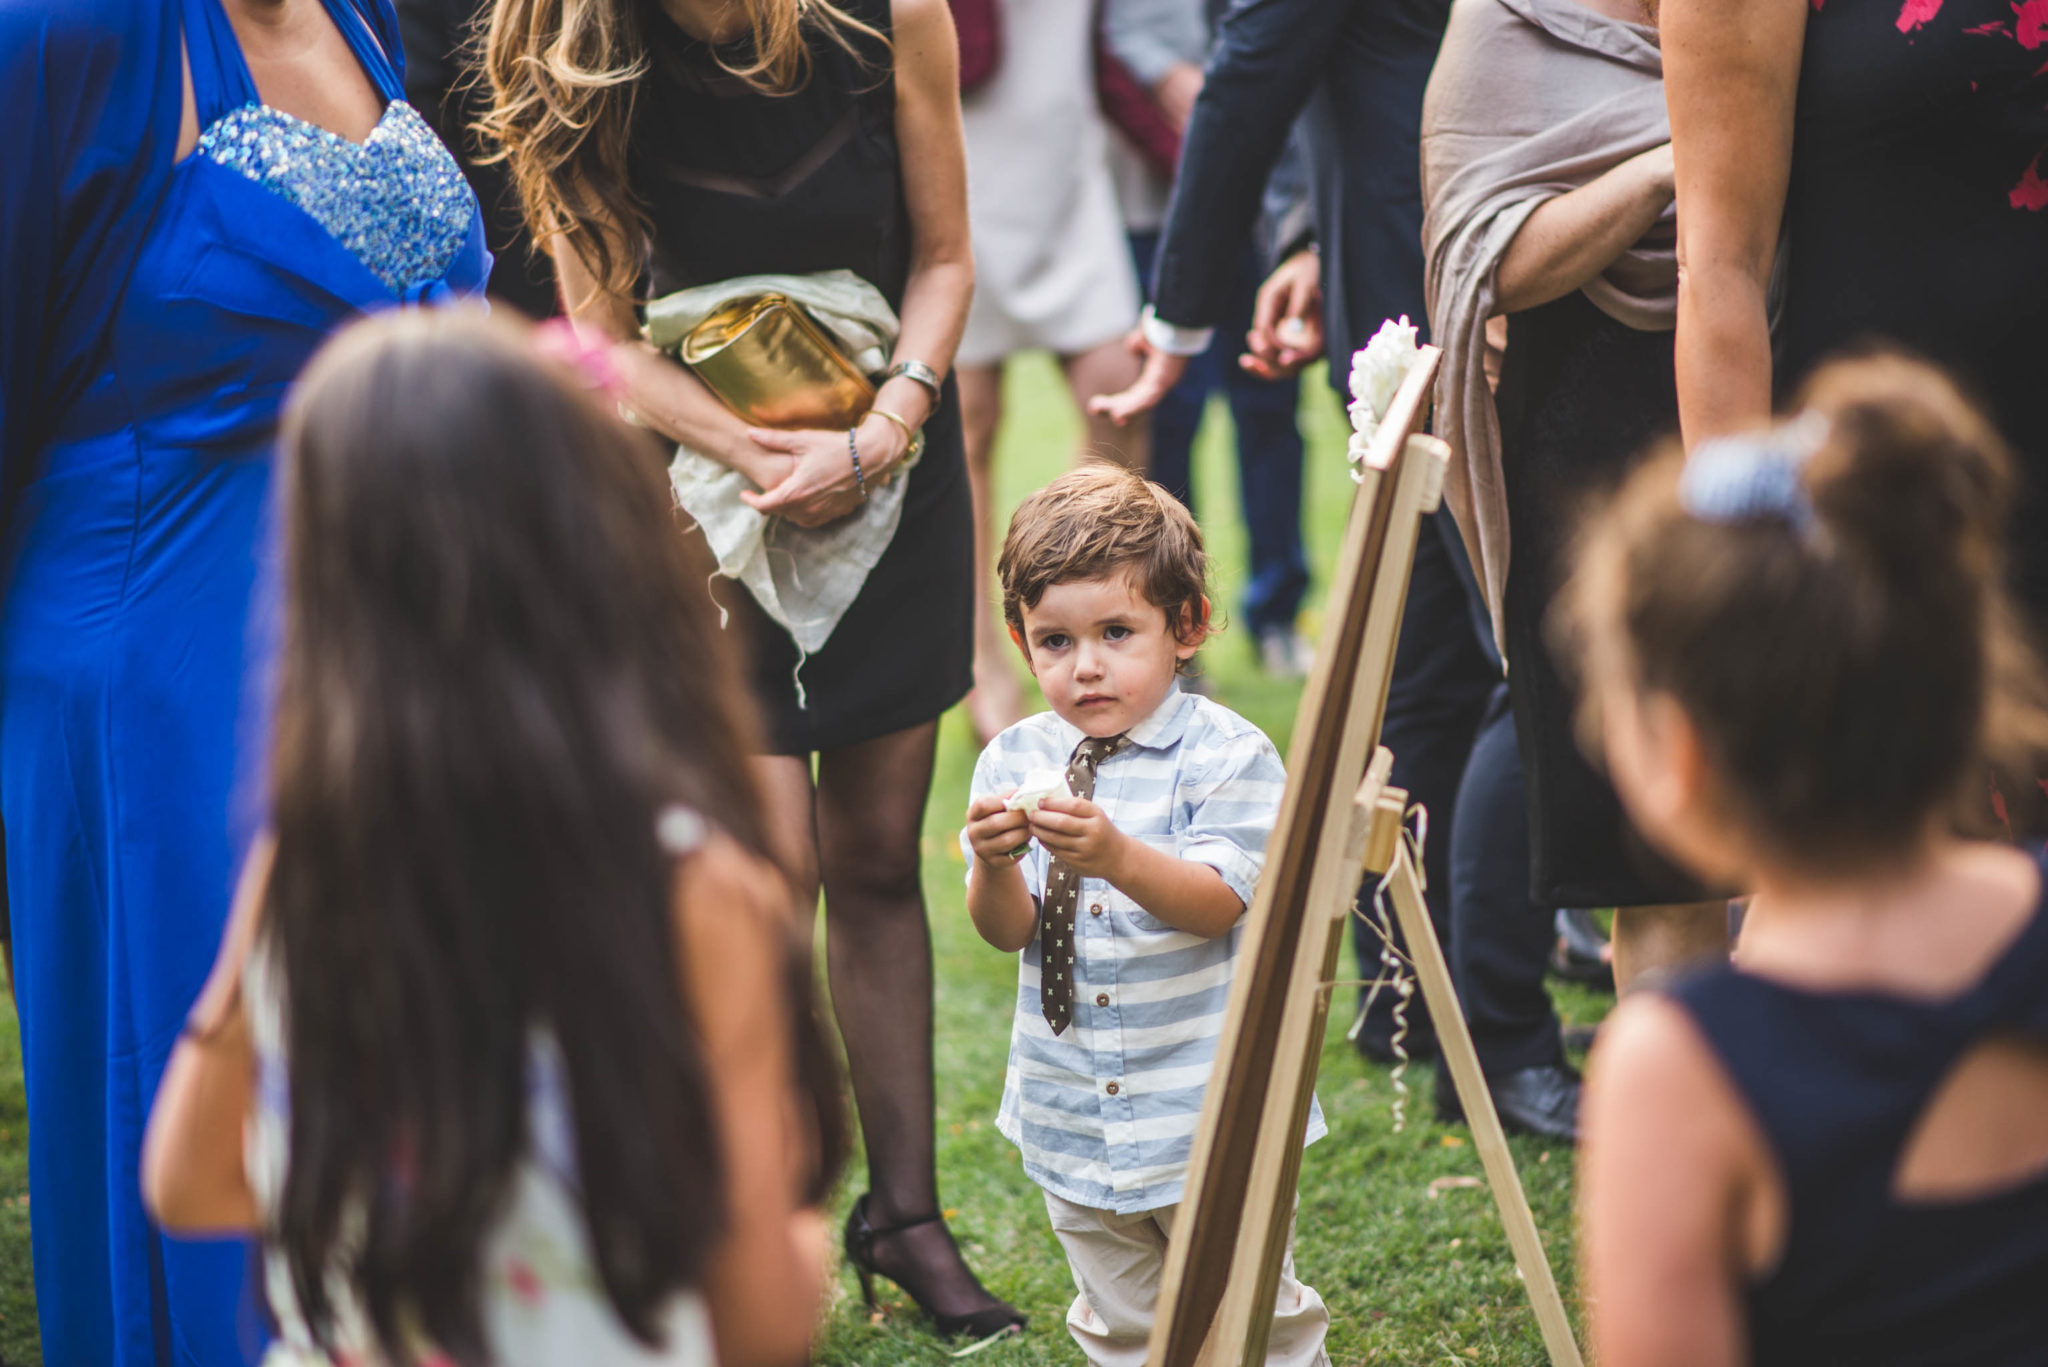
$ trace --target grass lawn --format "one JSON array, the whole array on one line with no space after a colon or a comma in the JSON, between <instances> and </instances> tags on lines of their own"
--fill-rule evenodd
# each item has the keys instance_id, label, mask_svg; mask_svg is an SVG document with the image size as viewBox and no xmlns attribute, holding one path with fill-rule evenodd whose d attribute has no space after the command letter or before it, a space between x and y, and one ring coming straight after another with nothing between
<instances>
[{"instance_id":1,"label":"grass lawn","mask_svg":"<svg viewBox=\"0 0 2048 1367\"><path fill-rule=\"evenodd\" d=\"M1408 1126L1394 1134L1387 1071L1362 1064L1341 1038L1355 998L1340 987L1317 1086L1331 1131L1303 1160L1297 1268L1333 1310L1330 1352L1335 1364L1537 1364L1545 1360L1508 1248L1484 1188L1431 1189L1434 1179L1482 1175L1468 1135L1430 1120L1430 1070L1413 1070ZM955 1232L988 1285L1031 1315L1028 1334L978 1355L985 1367L1083 1363L1062 1324L1073 1287L1037 1190L992 1124L1001 1091L1015 986L1015 959L984 946L965 917L962 861L955 844L975 749L965 718L957 711L945 720L925 839L926 880L937 958L938 1150L942 1190ZM29 1272L24 1110L13 1016L0 1010L0 1365L39 1364ZM1014 366L998 463L1005 510L1066 466L1079 429L1054 369L1035 356ZM879 1282L889 1299L877 1315L863 1307L850 1272L835 1282L816 1358L835 1367L942 1364L947 1351L906 1296ZM1304 422L1310 441L1305 513L1315 585L1310 627L1353 489L1343 467L1343 417L1320 378L1304 385ZM1197 463L1201 519L1216 563L1216 605L1226 623L1233 614L1245 572L1228 423L1219 409L1206 427ZM1232 628L1204 651L1204 667L1222 700L1264 728L1285 754L1299 688L1260 676L1247 630ZM1573 1287L1570 1152L1518 1140L1514 1151L1568 1299ZM1558 1002L1568 1021L1596 1020L1605 999L1563 989ZM834 1212L839 1220L863 1184L858 1159Z\"/></svg>"}]
</instances>

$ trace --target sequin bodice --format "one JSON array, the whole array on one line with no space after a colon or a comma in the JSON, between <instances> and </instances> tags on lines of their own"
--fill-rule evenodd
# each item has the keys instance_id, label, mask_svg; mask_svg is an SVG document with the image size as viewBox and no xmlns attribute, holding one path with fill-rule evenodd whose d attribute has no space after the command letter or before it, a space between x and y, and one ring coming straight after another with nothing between
<instances>
[{"instance_id":1,"label":"sequin bodice","mask_svg":"<svg viewBox=\"0 0 2048 1367\"><path fill-rule=\"evenodd\" d=\"M457 163L422 117L408 103L393 100L369 137L360 144L264 104L243 105L212 123L200 136L197 152L286 198L314 219L397 294L441 276L465 242L475 204Z\"/></svg>"}]
</instances>

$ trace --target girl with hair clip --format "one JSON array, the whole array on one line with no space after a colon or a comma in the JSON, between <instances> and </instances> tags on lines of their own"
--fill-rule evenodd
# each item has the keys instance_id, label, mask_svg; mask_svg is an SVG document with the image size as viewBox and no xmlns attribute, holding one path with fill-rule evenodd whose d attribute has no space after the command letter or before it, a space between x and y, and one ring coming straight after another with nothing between
<instances>
[{"instance_id":1,"label":"girl with hair clip","mask_svg":"<svg viewBox=\"0 0 2048 1367\"><path fill-rule=\"evenodd\" d=\"M1961 833L1982 804L1987 766L2028 773L2048 737L2039 666L2015 635L1999 536L2015 475L1994 429L1938 372L1898 358L1831 363L1804 386L1801 415L1764 433L1702 442L1688 462L1673 448L1634 475L1587 533L1565 603L1612 776L1642 831L1699 874L1753 894L1734 962L1624 1001L1603 1030L1588 1077L1582 1162L1585 1265L1597 1355L1606 1366L1758 1363L2033 1364L2048 1333L2048 927L2041 857Z\"/></svg>"},{"instance_id":2,"label":"girl with hair clip","mask_svg":"<svg viewBox=\"0 0 2048 1367\"><path fill-rule=\"evenodd\" d=\"M168 1229L259 1232L277 1339L270 1364L789 1364L803 1360L824 1292L822 1203L845 1150L837 1091L746 757L754 725L722 634L700 594L702 558L680 534L650 445L506 326L447 311L386 316L350 329L316 357L289 406L280 456L286 597L269 775L271 828L251 856L216 966L170 1061L144 1149L144 1197Z\"/></svg>"},{"instance_id":3,"label":"girl with hair clip","mask_svg":"<svg viewBox=\"0 0 2048 1367\"><path fill-rule=\"evenodd\" d=\"M872 490L902 474L901 520L828 638L808 653L746 592L721 593L752 646L752 687L767 724L755 765L771 841L810 915L824 892L828 974L863 1133L870 1188L851 1211L844 1238L850 1263L898 1281L946 1334L983 1338L1022 1327L1023 1316L982 1288L943 1219L934 1165L933 965L921 877L921 837L941 715L968 693L973 661L973 521L952 365L973 287L954 29L944 0L496 0L488 27L485 68L492 104L480 127L506 160L534 237L553 257L568 314L609 344L627 408L661 435L744 477L746 506L800 528L821 528L858 513ZM849 270L875 287L901 323L871 411L850 432L751 428L691 373L643 339L635 308L681 291L763 274L804 275ZM925 443L914 469L906 466L917 433ZM855 572L835 562L835 584Z\"/></svg>"}]
</instances>

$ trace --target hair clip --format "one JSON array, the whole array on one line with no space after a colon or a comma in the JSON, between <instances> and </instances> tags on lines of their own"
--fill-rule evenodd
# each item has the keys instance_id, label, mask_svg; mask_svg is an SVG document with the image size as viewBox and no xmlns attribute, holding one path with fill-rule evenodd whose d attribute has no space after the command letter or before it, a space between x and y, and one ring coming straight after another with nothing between
<instances>
[{"instance_id":1,"label":"hair clip","mask_svg":"<svg viewBox=\"0 0 2048 1367\"><path fill-rule=\"evenodd\" d=\"M1804 464L1825 441L1829 423L1822 414L1808 412L1764 432L1719 438L1701 443L1687 458L1678 483L1679 502L1686 513L1703 521L1727 523L1757 518L1779 517L1803 533L1811 528L1815 513L1802 478Z\"/></svg>"},{"instance_id":2,"label":"hair clip","mask_svg":"<svg viewBox=\"0 0 2048 1367\"><path fill-rule=\"evenodd\" d=\"M541 323L533 333L533 346L537 353L569 367L582 377L587 387L617 399L624 391L623 378L612 361L609 348L602 340L584 335L566 318L557 317Z\"/></svg>"}]
</instances>

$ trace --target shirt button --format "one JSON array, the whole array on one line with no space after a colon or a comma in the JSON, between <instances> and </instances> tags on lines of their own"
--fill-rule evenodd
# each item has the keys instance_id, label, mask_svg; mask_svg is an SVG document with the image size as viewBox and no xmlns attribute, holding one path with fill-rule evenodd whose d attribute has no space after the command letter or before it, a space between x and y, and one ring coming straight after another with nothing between
<instances>
[{"instance_id":1,"label":"shirt button","mask_svg":"<svg viewBox=\"0 0 2048 1367\"><path fill-rule=\"evenodd\" d=\"M1109 1005L1109 997L1105 992L1096 996L1096 1005L1099 1007L1105 1007Z\"/></svg>"},{"instance_id":2,"label":"shirt button","mask_svg":"<svg viewBox=\"0 0 2048 1367\"><path fill-rule=\"evenodd\" d=\"M1090 908L1091 915L1098 916L1102 915L1102 908L1100 904L1093 904Z\"/></svg>"},{"instance_id":3,"label":"shirt button","mask_svg":"<svg viewBox=\"0 0 2048 1367\"><path fill-rule=\"evenodd\" d=\"M1118 1094L1119 1090L1119 1084L1115 1082L1111 1082L1106 1085L1106 1090L1108 1094L1113 1096Z\"/></svg>"}]
</instances>

